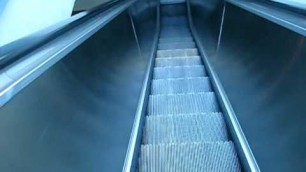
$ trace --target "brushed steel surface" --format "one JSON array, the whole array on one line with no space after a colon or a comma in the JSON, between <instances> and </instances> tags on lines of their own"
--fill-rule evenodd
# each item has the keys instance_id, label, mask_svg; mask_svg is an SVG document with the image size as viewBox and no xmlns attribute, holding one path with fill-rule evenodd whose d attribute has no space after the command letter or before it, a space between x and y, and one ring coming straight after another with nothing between
<instances>
[{"instance_id":1,"label":"brushed steel surface","mask_svg":"<svg viewBox=\"0 0 306 172\"><path fill-rule=\"evenodd\" d=\"M0 171L30 171L35 172L74 171L78 172L99 171L118 171L122 170L128 144L147 64L148 58L140 57L128 13L124 12L95 34L29 85L0 109L1 118L0 123L0 150L1 154L0 161Z\"/></svg>"},{"instance_id":2,"label":"brushed steel surface","mask_svg":"<svg viewBox=\"0 0 306 172\"><path fill-rule=\"evenodd\" d=\"M305 37L263 18L230 4L227 4L222 35L219 52L216 58L209 56L211 62L222 83L247 139L252 149L259 166L262 171L304 171L306 167L305 161L306 157L306 138L304 134L306 131L305 122L306 106L305 108L306 96L305 88L306 86L306 80L304 76L306 65L306 46Z\"/></svg>"}]
</instances>

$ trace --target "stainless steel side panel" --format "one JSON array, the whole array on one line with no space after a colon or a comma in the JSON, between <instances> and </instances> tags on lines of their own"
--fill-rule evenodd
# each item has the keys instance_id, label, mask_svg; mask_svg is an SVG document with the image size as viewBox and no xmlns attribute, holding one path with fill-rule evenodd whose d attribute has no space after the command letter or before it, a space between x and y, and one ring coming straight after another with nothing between
<instances>
[{"instance_id":1,"label":"stainless steel side panel","mask_svg":"<svg viewBox=\"0 0 306 172\"><path fill-rule=\"evenodd\" d=\"M26 171L37 172L72 171L76 172L101 171L121 171L123 166L125 156L136 111L148 60L145 56L140 56L139 51L128 12L124 12L69 54L28 86L0 109L0 171ZM155 32L152 27L151 32Z\"/></svg>"},{"instance_id":2,"label":"stainless steel side panel","mask_svg":"<svg viewBox=\"0 0 306 172\"><path fill-rule=\"evenodd\" d=\"M222 34L218 56L210 56L210 60L223 85L257 161L262 171L305 171L306 167L306 134L306 129L305 125L306 121L306 79L305 75L306 63L306 40L303 36L239 8L227 3Z\"/></svg>"},{"instance_id":3,"label":"stainless steel side panel","mask_svg":"<svg viewBox=\"0 0 306 172\"><path fill-rule=\"evenodd\" d=\"M206 52L209 56L213 56L215 55L218 43L218 38L221 25L223 6L223 0L188 0L188 3L190 6L191 15L192 23L194 27L197 32L199 39L204 47Z\"/></svg>"}]
</instances>

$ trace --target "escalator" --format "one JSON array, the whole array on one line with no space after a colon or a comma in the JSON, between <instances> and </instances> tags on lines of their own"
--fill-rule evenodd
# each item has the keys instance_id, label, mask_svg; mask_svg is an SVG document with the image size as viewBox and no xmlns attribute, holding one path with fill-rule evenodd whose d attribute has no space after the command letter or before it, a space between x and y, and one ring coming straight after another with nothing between
<instances>
[{"instance_id":1,"label":"escalator","mask_svg":"<svg viewBox=\"0 0 306 172\"><path fill-rule=\"evenodd\" d=\"M214 78L201 53L201 49L189 24L185 2L174 5L159 5L156 0L150 8L145 1L130 0L118 2L76 15L68 21L50 30L44 31L26 39L21 40L5 47L0 55L0 65L3 69L0 74L0 116L0 135L3 140L0 145L0 150L3 158L0 158L0 171L65 171L150 171L154 172L183 171L242 171L248 169L247 151L241 141L241 136L234 135L237 131L229 117L228 111L224 110L215 83ZM162 0L161 4L171 2ZM31 41L39 36L43 38ZM21 147L24 153L19 153ZM30 40L31 44L25 45Z\"/></svg>"},{"instance_id":2,"label":"escalator","mask_svg":"<svg viewBox=\"0 0 306 172\"><path fill-rule=\"evenodd\" d=\"M155 61L151 90L148 103L148 107L143 134L139 160L139 171L143 172L168 171L241 171L240 165L234 145L229 134L217 99L202 61L190 30L189 30L187 17L182 15L178 16L163 16L161 19L161 29Z\"/></svg>"},{"instance_id":3,"label":"escalator","mask_svg":"<svg viewBox=\"0 0 306 172\"><path fill-rule=\"evenodd\" d=\"M305 75L306 61L306 37L305 10L295 8L266 0L112 0L106 3L85 11L80 11L68 19L8 44L0 47L0 172L118 172L147 172L250 171L254 172L267 171L305 171L306 167L306 114L306 79ZM42 14L49 18L51 14L46 11ZM33 15L31 19L36 20L37 14L29 13ZM41 8L38 3L31 8Z\"/></svg>"}]
</instances>

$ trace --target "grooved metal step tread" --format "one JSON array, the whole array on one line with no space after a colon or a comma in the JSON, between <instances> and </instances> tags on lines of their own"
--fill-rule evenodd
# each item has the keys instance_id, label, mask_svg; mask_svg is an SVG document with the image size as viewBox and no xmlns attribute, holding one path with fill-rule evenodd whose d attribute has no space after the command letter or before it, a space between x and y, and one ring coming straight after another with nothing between
<instances>
[{"instance_id":1,"label":"grooved metal step tread","mask_svg":"<svg viewBox=\"0 0 306 172\"><path fill-rule=\"evenodd\" d=\"M213 113L204 115L200 114L194 115L185 114L179 115L147 116L146 121L144 133L144 144L149 144L172 143L194 142L213 141L228 141L228 137L226 129L226 125L224 121L221 113Z\"/></svg>"},{"instance_id":2,"label":"grooved metal step tread","mask_svg":"<svg viewBox=\"0 0 306 172\"><path fill-rule=\"evenodd\" d=\"M159 43L164 43L179 42L184 42L193 41L193 38L191 37L183 37L179 36L181 37L166 38L161 38L159 39Z\"/></svg>"},{"instance_id":3,"label":"grooved metal step tread","mask_svg":"<svg viewBox=\"0 0 306 172\"><path fill-rule=\"evenodd\" d=\"M241 170L237 156L234 146L232 142L201 142L197 143L192 143L170 144L166 144L142 145L141 150L139 162L139 172L205 172L240 172Z\"/></svg>"},{"instance_id":4,"label":"grooved metal step tread","mask_svg":"<svg viewBox=\"0 0 306 172\"><path fill-rule=\"evenodd\" d=\"M160 115L173 114L194 113L216 112L219 112L219 109L216 97L214 93L212 92L203 92L205 93L180 94L158 95L150 95L149 97L148 110L148 115Z\"/></svg>"},{"instance_id":5,"label":"grooved metal step tread","mask_svg":"<svg viewBox=\"0 0 306 172\"><path fill-rule=\"evenodd\" d=\"M199 77L206 76L206 72L204 66L202 65L195 65L193 66L180 66L162 67L155 67L153 73L153 78L156 79L160 79L175 78L194 77Z\"/></svg>"},{"instance_id":6,"label":"grooved metal step tread","mask_svg":"<svg viewBox=\"0 0 306 172\"><path fill-rule=\"evenodd\" d=\"M194 77L192 78L187 78L167 79L160 79L154 80L152 81L151 94L155 95L158 94L169 94L188 93L207 92L212 91L211 85L208 77Z\"/></svg>"},{"instance_id":7,"label":"grooved metal step tread","mask_svg":"<svg viewBox=\"0 0 306 172\"><path fill-rule=\"evenodd\" d=\"M192 56L188 57L184 57L168 58L156 58L155 61L155 66L158 67L176 66L187 66L198 65L202 65L202 62L200 57L198 56Z\"/></svg>"},{"instance_id":8,"label":"grooved metal step tread","mask_svg":"<svg viewBox=\"0 0 306 172\"><path fill-rule=\"evenodd\" d=\"M199 54L197 49L195 48L191 48L189 49L181 49L165 50L158 50L157 53L157 58L168 57L182 57L187 56L185 57L190 56L198 56Z\"/></svg>"}]
</instances>

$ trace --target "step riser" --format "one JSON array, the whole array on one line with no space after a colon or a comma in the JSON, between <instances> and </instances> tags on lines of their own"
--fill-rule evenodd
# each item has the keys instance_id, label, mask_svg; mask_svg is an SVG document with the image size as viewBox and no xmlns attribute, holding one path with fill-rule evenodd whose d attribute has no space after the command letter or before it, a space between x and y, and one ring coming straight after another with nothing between
<instances>
[{"instance_id":1,"label":"step riser","mask_svg":"<svg viewBox=\"0 0 306 172\"><path fill-rule=\"evenodd\" d=\"M195 42L192 40L188 40L186 41L178 41L164 42L159 42L158 46L171 45L188 44L189 46L189 44L191 45L195 45ZM193 47L192 49L194 49Z\"/></svg>"},{"instance_id":2,"label":"step riser","mask_svg":"<svg viewBox=\"0 0 306 172\"><path fill-rule=\"evenodd\" d=\"M174 34L170 34L164 35L166 34L161 34L160 38L165 39L169 39L179 37L177 36L190 37L191 35L191 33L180 33L182 34L176 33L172 33Z\"/></svg>"},{"instance_id":3,"label":"step riser","mask_svg":"<svg viewBox=\"0 0 306 172\"><path fill-rule=\"evenodd\" d=\"M182 30L172 29L168 28L170 29L165 29L161 30L161 34L166 34L181 33L191 33L190 30Z\"/></svg>"},{"instance_id":4,"label":"step riser","mask_svg":"<svg viewBox=\"0 0 306 172\"><path fill-rule=\"evenodd\" d=\"M181 19L177 20L171 19L169 20L163 20L161 21L161 25L167 27L171 26L173 27L177 26L178 27L184 26L188 26L188 23L186 19Z\"/></svg>"},{"instance_id":5,"label":"step riser","mask_svg":"<svg viewBox=\"0 0 306 172\"><path fill-rule=\"evenodd\" d=\"M176 79L157 80L153 80L151 94L169 94L188 93L207 92L212 91L209 80L208 78L194 78L192 79Z\"/></svg>"},{"instance_id":6,"label":"step riser","mask_svg":"<svg viewBox=\"0 0 306 172\"><path fill-rule=\"evenodd\" d=\"M160 79L175 78L194 77L199 77L206 76L206 72L203 66L197 66L193 67L160 67L154 68L153 78L156 79Z\"/></svg>"},{"instance_id":7,"label":"step riser","mask_svg":"<svg viewBox=\"0 0 306 172\"><path fill-rule=\"evenodd\" d=\"M228 138L226 130L226 126L221 113L210 113L212 114L200 115L191 115L187 114L183 115L178 115L156 116L148 116L146 119L146 124L144 136L144 144L150 144L173 143L194 142L217 141L228 141Z\"/></svg>"},{"instance_id":8,"label":"step riser","mask_svg":"<svg viewBox=\"0 0 306 172\"><path fill-rule=\"evenodd\" d=\"M166 28L170 26L171 28L171 26L174 27L179 27L177 28L184 26L186 27L183 28L187 28L186 26L188 26L188 22L186 17L164 17L161 19L161 23L163 27L162 28L166 27Z\"/></svg>"},{"instance_id":9,"label":"step riser","mask_svg":"<svg viewBox=\"0 0 306 172\"><path fill-rule=\"evenodd\" d=\"M198 65L202 65L201 59L198 57L192 57L188 58L164 58L156 59L155 64L156 67L160 67L177 66L187 66Z\"/></svg>"},{"instance_id":10,"label":"step riser","mask_svg":"<svg viewBox=\"0 0 306 172\"><path fill-rule=\"evenodd\" d=\"M183 31L179 32L179 31L174 32L169 31L165 32L161 32L160 36L161 38L165 36L169 36L169 37L174 35L177 36L184 36L188 37L191 36L191 32L187 31Z\"/></svg>"},{"instance_id":11,"label":"step riser","mask_svg":"<svg viewBox=\"0 0 306 172\"><path fill-rule=\"evenodd\" d=\"M182 42L192 42L193 40L193 38L191 37L183 37L179 36L181 37L171 38L161 38L159 39L159 43L167 43Z\"/></svg>"},{"instance_id":12,"label":"step riser","mask_svg":"<svg viewBox=\"0 0 306 172\"><path fill-rule=\"evenodd\" d=\"M179 33L186 32L190 33L190 30L188 29L175 29L175 27L171 28L173 27L168 27L170 28L165 28L161 30L161 33L171 33L175 32Z\"/></svg>"},{"instance_id":13,"label":"step riser","mask_svg":"<svg viewBox=\"0 0 306 172\"><path fill-rule=\"evenodd\" d=\"M213 143L201 143L179 144L145 145L141 147L141 156L139 162L140 163L139 168L139 172L184 172L188 171L197 172L237 172L241 171L240 165L232 143L230 142L217 142Z\"/></svg>"},{"instance_id":14,"label":"step riser","mask_svg":"<svg viewBox=\"0 0 306 172\"><path fill-rule=\"evenodd\" d=\"M198 56L199 54L197 49L180 49L176 50L158 50L157 53L157 58L170 57L183 57L194 56Z\"/></svg>"},{"instance_id":15,"label":"step riser","mask_svg":"<svg viewBox=\"0 0 306 172\"><path fill-rule=\"evenodd\" d=\"M219 112L219 109L216 98L214 94L215 93L202 93L200 94L191 94L173 95L151 96L149 98L148 115L158 115L177 114L196 113L215 112Z\"/></svg>"},{"instance_id":16,"label":"step riser","mask_svg":"<svg viewBox=\"0 0 306 172\"><path fill-rule=\"evenodd\" d=\"M167 43L159 44L158 47L159 50L163 50L176 49L183 49L192 48L196 48L196 46L194 42L189 42L191 43Z\"/></svg>"}]
</instances>

